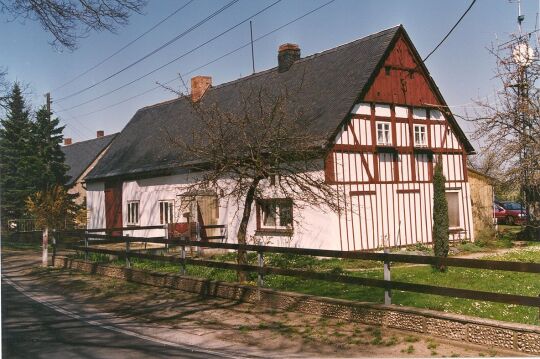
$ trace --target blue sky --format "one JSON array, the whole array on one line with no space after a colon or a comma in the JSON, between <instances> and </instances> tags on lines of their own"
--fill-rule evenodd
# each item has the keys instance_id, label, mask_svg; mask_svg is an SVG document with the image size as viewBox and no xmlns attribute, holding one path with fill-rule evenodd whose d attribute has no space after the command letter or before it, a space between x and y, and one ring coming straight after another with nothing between
<instances>
[{"instance_id":1,"label":"blue sky","mask_svg":"<svg viewBox=\"0 0 540 359\"><path fill-rule=\"evenodd\" d=\"M119 29L117 33L93 33L80 41L78 49L73 52L60 52L49 46L50 36L35 22L8 21L4 15L0 23L0 66L7 67L9 79L29 83L30 101L36 106L44 102L43 94L51 90L54 110L66 126L65 135L77 141L95 137L96 130L103 130L107 133L121 131L138 108L173 98L173 93L159 89L94 114L88 114L129 98L176 77L178 73L185 73L238 47L249 41L249 23L245 24L187 56L144 79L91 103L70 110L66 110L110 91L188 51L268 5L275 0L242 0L175 43L117 76L85 92L62 101L58 100L99 81L149 52L206 17L230 0L195 0L166 22L118 55L68 86L57 88L100 61L148 29L188 0L150 0L142 15L133 15L128 26ZM257 71L276 66L278 45L287 42L298 43L304 56L325 50L398 24L403 24L421 55L426 56L442 38L470 4L470 0L439 1L435 0L386 1L364 0L337 0L325 8L255 43L255 59ZM517 3L506 0L479 0L456 30L427 62L427 66L449 105L459 105L452 109L458 114L470 108L471 99L492 94L498 85L493 79L494 58L485 50L492 42L505 41L510 33L517 31ZM255 38L276 28L322 4L328 0L285 0L253 19ZM194 75L211 75L216 85L251 73L250 47L246 48L187 76L186 81ZM538 4L538 0L522 0L523 11L526 16L524 26L526 30L534 29ZM462 127L468 132L473 128L461 120ZM171 85L180 89L180 81L175 81Z\"/></svg>"}]
</instances>

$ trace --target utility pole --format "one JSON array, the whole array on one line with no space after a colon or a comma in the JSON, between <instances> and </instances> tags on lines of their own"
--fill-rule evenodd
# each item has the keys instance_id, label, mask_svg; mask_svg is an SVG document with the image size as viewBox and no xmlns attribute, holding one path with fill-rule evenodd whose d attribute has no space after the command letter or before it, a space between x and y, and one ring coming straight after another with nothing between
<instances>
[{"instance_id":1,"label":"utility pole","mask_svg":"<svg viewBox=\"0 0 540 359\"><path fill-rule=\"evenodd\" d=\"M49 92L45 94L46 100L46 106L49 119L50 122L51 118L51 97Z\"/></svg>"},{"instance_id":2,"label":"utility pole","mask_svg":"<svg viewBox=\"0 0 540 359\"><path fill-rule=\"evenodd\" d=\"M520 191L522 198L521 215L525 216L526 224L530 224L530 215L528 209L529 206L527 192L529 188L529 156L528 149L529 143L528 134L530 127L528 120L529 91L528 76L527 77L528 66L532 63L531 53L527 38L523 36L522 25L525 17L521 12L521 0L518 0L518 14L517 18L519 34L518 37L518 44L515 53L515 59L518 67L517 100L519 121L521 125L522 132L520 141L522 147L520 152L521 172L521 179L522 183Z\"/></svg>"}]
</instances>

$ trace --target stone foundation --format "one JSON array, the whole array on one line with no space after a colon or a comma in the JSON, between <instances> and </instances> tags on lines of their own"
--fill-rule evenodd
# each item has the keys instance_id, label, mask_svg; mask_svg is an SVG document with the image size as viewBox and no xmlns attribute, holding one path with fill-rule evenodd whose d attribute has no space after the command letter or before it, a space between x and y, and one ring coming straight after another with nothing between
<instances>
[{"instance_id":1,"label":"stone foundation","mask_svg":"<svg viewBox=\"0 0 540 359\"><path fill-rule=\"evenodd\" d=\"M61 257L55 259L54 267L79 270L88 273L101 275L149 285L172 288L199 294L203 296L213 296L238 301L256 303L276 309L337 318L372 325L380 325L412 332L427 334L432 336L500 349L517 351L528 354L540 355L540 327L531 325L517 324L447 313L424 309L359 302L278 291L233 283L214 281L174 274L151 272L106 265Z\"/></svg>"}]
</instances>

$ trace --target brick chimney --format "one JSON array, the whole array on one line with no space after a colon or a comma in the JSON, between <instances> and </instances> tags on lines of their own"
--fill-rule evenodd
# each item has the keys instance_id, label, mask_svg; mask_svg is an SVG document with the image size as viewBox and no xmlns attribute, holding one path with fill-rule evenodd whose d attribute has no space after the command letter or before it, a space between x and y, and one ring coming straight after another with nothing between
<instances>
[{"instance_id":1,"label":"brick chimney","mask_svg":"<svg viewBox=\"0 0 540 359\"><path fill-rule=\"evenodd\" d=\"M298 45L290 43L286 43L279 46L278 53L278 72L284 72L288 71L295 61L299 60L301 55L300 54L300 49Z\"/></svg>"},{"instance_id":2,"label":"brick chimney","mask_svg":"<svg viewBox=\"0 0 540 359\"><path fill-rule=\"evenodd\" d=\"M96 134L96 138L104 137L104 131L102 130L98 130Z\"/></svg>"},{"instance_id":3,"label":"brick chimney","mask_svg":"<svg viewBox=\"0 0 540 359\"><path fill-rule=\"evenodd\" d=\"M72 138L64 138L64 145L71 145L72 143Z\"/></svg>"},{"instance_id":4,"label":"brick chimney","mask_svg":"<svg viewBox=\"0 0 540 359\"><path fill-rule=\"evenodd\" d=\"M208 76L196 76L191 79L191 97L193 102L196 102L200 100L203 96L207 89L212 86L212 77Z\"/></svg>"}]
</instances>

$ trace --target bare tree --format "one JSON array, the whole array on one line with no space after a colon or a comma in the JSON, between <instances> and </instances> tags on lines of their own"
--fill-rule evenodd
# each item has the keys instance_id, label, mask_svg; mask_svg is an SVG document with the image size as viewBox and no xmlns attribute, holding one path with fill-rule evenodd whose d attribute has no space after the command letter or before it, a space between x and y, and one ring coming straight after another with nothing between
<instances>
[{"instance_id":1,"label":"bare tree","mask_svg":"<svg viewBox=\"0 0 540 359\"><path fill-rule=\"evenodd\" d=\"M140 13L146 4L146 0L0 0L0 11L10 16L10 20L21 18L38 21L45 30L52 34L54 40L50 43L54 46L60 46L72 50L76 48L78 39L87 36L90 31L109 31L114 32L118 26L126 25L131 12Z\"/></svg>"},{"instance_id":2,"label":"bare tree","mask_svg":"<svg viewBox=\"0 0 540 359\"><path fill-rule=\"evenodd\" d=\"M186 189L186 193L212 190L221 198L237 203L240 212L240 223L236 236L239 245L247 243L247 229L254 204L266 198L283 198L293 202L295 210L315 206L324 210L333 211L337 210L335 189L325 180L323 159L325 154L327 138L314 134L311 128L312 118L307 117L291 100L292 95L285 89L273 93L262 88L252 87L242 92L238 103L228 109L213 101L212 94L195 103L189 98L184 99L191 104L192 115L197 118L197 126L184 136L169 135L169 140L179 151L182 162L189 164L194 173L194 180ZM246 251L238 251L237 263L242 264L247 263ZM239 280L246 281L246 274L239 272Z\"/></svg>"},{"instance_id":3,"label":"bare tree","mask_svg":"<svg viewBox=\"0 0 540 359\"><path fill-rule=\"evenodd\" d=\"M524 41L519 38L514 38L507 46L501 47L492 46L490 52L496 59L495 77L502 87L494 95L494 100L490 101L482 100L475 101L480 108L467 116L477 126L473 138L481 140L484 144L486 152L494 154L491 159L491 167L498 166L499 177L509 186L519 189L523 194L528 193L532 190L536 192L540 184L540 91L535 85L540 78L540 64L534 59ZM523 195L525 204L528 202L527 196Z\"/></svg>"}]
</instances>

